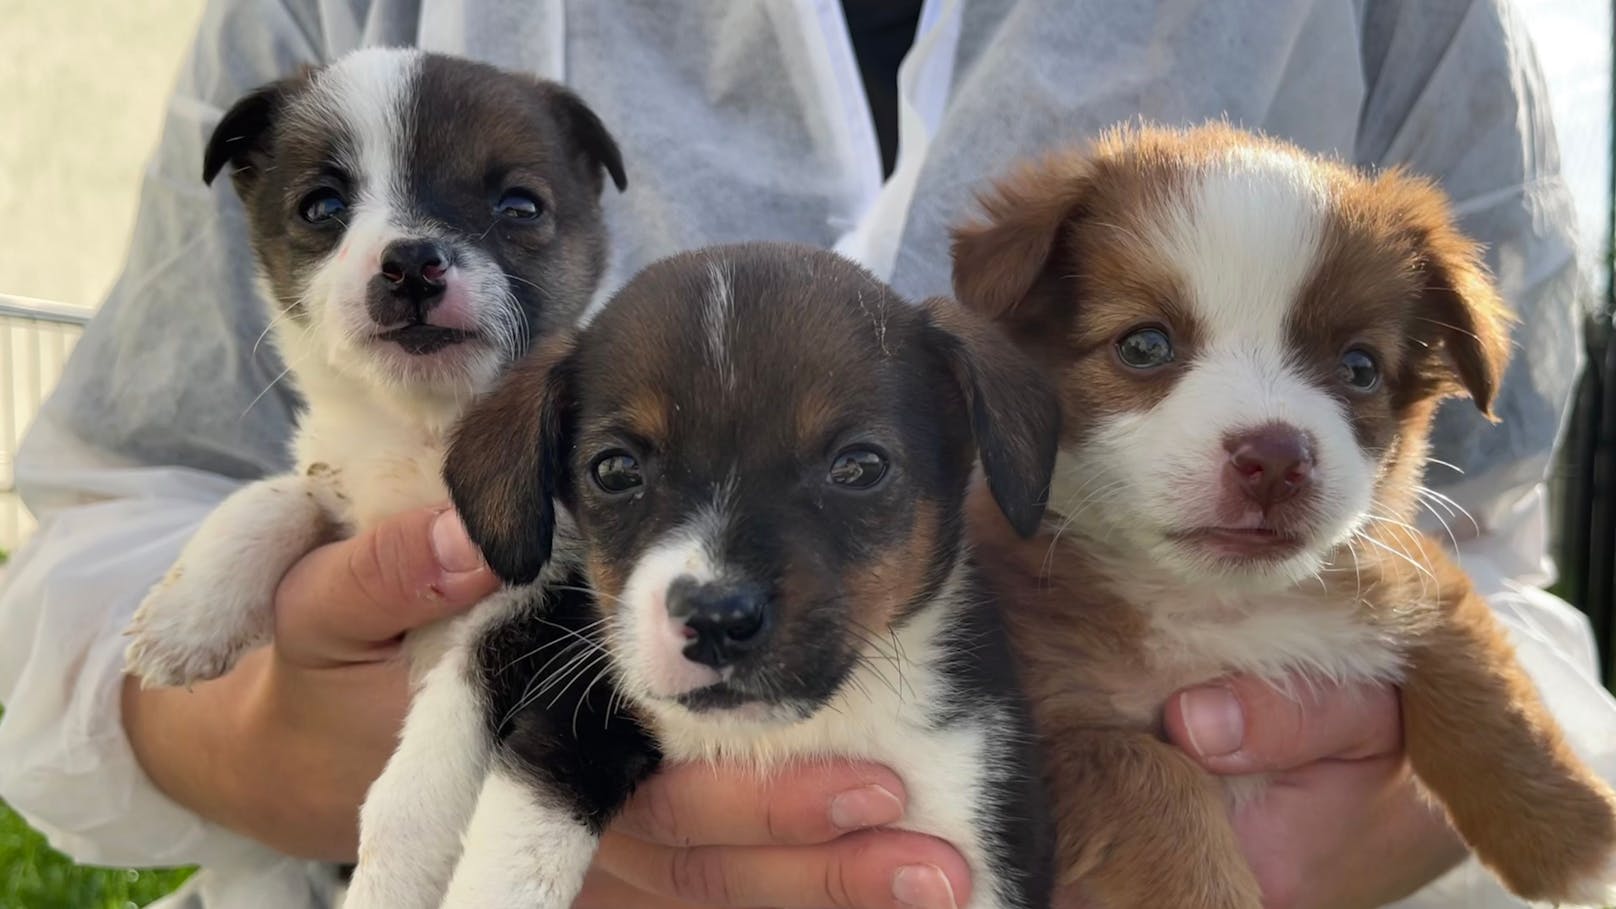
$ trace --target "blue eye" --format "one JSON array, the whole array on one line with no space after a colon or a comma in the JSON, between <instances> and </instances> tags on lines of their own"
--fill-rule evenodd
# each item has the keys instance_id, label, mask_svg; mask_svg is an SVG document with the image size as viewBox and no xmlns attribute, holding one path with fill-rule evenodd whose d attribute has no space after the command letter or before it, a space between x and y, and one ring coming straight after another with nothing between
<instances>
[{"instance_id":1,"label":"blue eye","mask_svg":"<svg viewBox=\"0 0 1616 909\"><path fill-rule=\"evenodd\" d=\"M1165 330L1154 327L1146 327L1131 332L1118 341L1116 348L1119 359L1129 367L1142 370L1157 368L1173 361L1174 355L1172 344Z\"/></svg>"},{"instance_id":2,"label":"blue eye","mask_svg":"<svg viewBox=\"0 0 1616 909\"><path fill-rule=\"evenodd\" d=\"M543 213L543 204L535 195L525 190L513 189L505 192L494 207L495 213L501 217L514 220L532 220L537 218Z\"/></svg>"},{"instance_id":3,"label":"blue eye","mask_svg":"<svg viewBox=\"0 0 1616 909\"><path fill-rule=\"evenodd\" d=\"M1344 354L1338 367L1338 376L1343 383L1358 391L1371 391L1378 385L1380 377L1377 363L1373 356L1361 348L1351 348Z\"/></svg>"},{"instance_id":4,"label":"blue eye","mask_svg":"<svg viewBox=\"0 0 1616 909\"><path fill-rule=\"evenodd\" d=\"M321 188L306 195L299 204L300 214L305 221L312 224L319 224L330 221L345 212L347 205L339 192L329 188Z\"/></svg>"}]
</instances>

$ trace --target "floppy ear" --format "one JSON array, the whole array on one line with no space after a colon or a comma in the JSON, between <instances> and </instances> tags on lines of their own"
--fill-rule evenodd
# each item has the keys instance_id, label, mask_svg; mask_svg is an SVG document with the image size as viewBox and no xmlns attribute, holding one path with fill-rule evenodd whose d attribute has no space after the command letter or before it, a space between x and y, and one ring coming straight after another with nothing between
<instances>
[{"instance_id":1,"label":"floppy ear","mask_svg":"<svg viewBox=\"0 0 1616 909\"><path fill-rule=\"evenodd\" d=\"M551 100L576 154L584 161L593 181L597 195L602 188L601 169L609 175L619 192L626 190L627 182L620 152L614 139L598 116L577 95L558 85L553 85Z\"/></svg>"},{"instance_id":2,"label":"floppy ear","mask_svg":"<svg viewBox=\"0 0 1616 909\"><path fill-rule=\"evenodd\" d=\"M225 114L212 133L204 154L203 180L209 186L228 163L237 167L232 176L240 192L250 187L269 158L269 141L272 128L293 85L307 76L301 75L261 86L238 100Z\"/></svg>"},{"instance_id":3,"label":"floppy ear","mask_svg":"<svg viewBox=\"0 0 1616 909\"><path fill-rule=\"evenodd\" d=\"M1050 271L1067 223L1078 217L1092 185L1094 165L1088 154L1074 151L1023 164L977 197L982 213L978 218L956 225L952 231L953 283L955 294L965 306L995 321L1028 322L1042 315L1040 304L1054 301L1029 299Z\"/></svg>"},{"instance_id":4,"label":"floppy ear","mask_svg":"<svg viewBox=\"0 0 1616 909\"><path fill-rule=\"evenodd\" d=\"M1427 181L1393 173L1378 181L1382 192L1395 192L1417 257L1416 267L1424 285L1413 336L1441 353L1453 375L1444 384L1468 394L1478 409L1491 420L1492 406L1508 365L1510 350L1508 330L1514 318L1498 294L1482 260L1482 247L1456 229L1445 193Z\"/></svg>"},{"instance_id":5,"label":"floppy ear","mask_svg":"<svg viewBox=\"0 0 1616 909\"><path fill-rule=\"evenodd\" d=\"M456 428L445 460L444 477L455 507L492 571L508 584L526 584L536 580L551 556L556 520L556 499L566 497L574 406L573 387L575 336L569 333L552 340L510 369L496 388L472 406Z\"/></svg>"},{"instance_id":6,"label":"floppy ear","mask_svg":"<svg viewBox=\"0 0 1616 909\"><path fill-rule=\"evenodd\" d=\"M1061 416L1058 397L1040 370L994 326L948 298L931 298L922 304L930 323L930 337L958 382L971 417L973 435L991 494L1014 529L1025 538L1036 532L1044 514L1059 441Z\"/></svg>"}]
</instances>

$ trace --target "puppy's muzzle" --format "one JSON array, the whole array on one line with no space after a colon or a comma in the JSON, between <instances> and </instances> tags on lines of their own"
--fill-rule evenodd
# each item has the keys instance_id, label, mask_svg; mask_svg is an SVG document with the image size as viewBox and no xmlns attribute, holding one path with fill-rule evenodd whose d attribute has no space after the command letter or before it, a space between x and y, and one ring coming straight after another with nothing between
<instances>
[{"instance_id":1,"label":"puppy's muzzle","mask_svg":"<svg viewBox=\"0 0 1616 909\"><path fill-rule=\"evenodd\" d=\"M683 576L670 583L666 599L670 617L683 624L683 632L688 642L681 653L687 660L716 669L727 667L756 650L765 642L772 625L772 608L766 591L756 585L742 583L714 582L702 583L688 576Z\"/></svg>"}]
</instances>

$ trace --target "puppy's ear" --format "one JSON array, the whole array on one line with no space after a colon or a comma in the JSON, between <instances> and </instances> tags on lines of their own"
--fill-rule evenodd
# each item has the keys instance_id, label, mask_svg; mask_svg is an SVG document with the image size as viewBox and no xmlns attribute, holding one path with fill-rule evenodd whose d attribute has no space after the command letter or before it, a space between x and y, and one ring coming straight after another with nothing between
<instances>
[{"instance_id":1,"label":"puppy's ear","mask_svg":"<svg viewBox=\"0 0 1616 909\"><path fill-rule=\"evenodd\" d=\"M296 76L267 84L252 91L237 101L225 114L212 133L204 154L203 179L209 186L227 164L236 166L233 177L239 191L248 191L269 159L271 132L293 88L308 78L309 67Z\"/></svg>"},{"instance_id":2,"label":"puppy's ear","mask_svg":"<svg viewBox=\"0 0 1616 909\"><path fill-rule=\"evenodd\" d=\"M1415 251L1415 266L1424 286L1411 335L1427 348L1440 352L1450 373L1442 390L1466 393L1485 416L1493 418L1492 406L1508 365L1510 353L1509 328L1514 319L1498 293L1482 261L1482 247L1458 231L1445 194L1430 182L1394 172L1377 180L1376 190L1395 200Z\"/></svg>"},{"instance_id":3,"label":"puppy's ear","mask_svg":"<svg viewBox=\"0 0 1616 909\"><path fill-rule=\"evenodd\" d=\"M1094 164L1087 154L1073 151L1022 165L979 196L981 216L952 228L953 283L955 294L967 307L991 319L1016 324L1036 322L1044 315L1043 308L1058 303L1053 294L1035 294L1042 284L1061 276L1052 273L1067 225L1080 216L1093 182Z\"/></svg>"},{"instance_id":4,"label":"puppy's ear","mask_svg":"<svg viewBox=\"0 0 1616 909\"><path fill-rule=\"evenodd\" d=\"M496 388L472 406L456 428L445 460L444 477L455 507L492 571L508 584L524 584L535 581L550 558L555 530L557 498L566 498L574 407L575 336L570 333L554 338L510 369Z\"/></svg>"},{"instance_id":5,"label":"puppy's ear","mask_svg":"<svg viewBox=\"0 0 1616 909\"><path fill-rule=\"evenodd\" d=\"M601 120L577 95L557 85L552 87L551 102L565 130L575 153L585 161L598 195L602 187L601 170L604 169L619 192L626 190L627 182L620 151L614 139Z\"/></svg>"},{"instance_id":6,"label":"puppy's ear","mask_svg":"<svg viewBox=\"0 0 1616 909\"><path fill-rule=\"evenodd\" d=\"M1024 537L1036 533L1044 514L1059 441L1061 417L1059 399L1041 371L992 324L947 298L932 298L922 304L931 325L930 339L949 366L965 398L972 424L972 431L990 492L1013 528Z\"/></svg>"}]
</instances>

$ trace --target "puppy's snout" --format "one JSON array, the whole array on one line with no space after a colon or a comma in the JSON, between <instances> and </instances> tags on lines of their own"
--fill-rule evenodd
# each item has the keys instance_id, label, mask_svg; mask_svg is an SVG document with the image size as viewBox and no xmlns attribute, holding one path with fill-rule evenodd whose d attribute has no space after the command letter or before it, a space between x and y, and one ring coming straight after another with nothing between
<instances>
[{"instance_id":1,"label":"puppy's snout","mask_svg":"<svg viewBox=\"0 0 1616 909\"><path fill-rule=\"evenodd\" d=\"M1232 484L1258 505L1267 508L1293 498L1310 484L1313 471L1312 443L1305 433L1293 426L1276 423L1225 436L1224 445L1229 454L1225 472Z\"/></svg>"},{"instance_id":2,"label":"puppy's snout","mask_svg":"<svg viewBox=\"0 0 1616 909\"><path fill-rule=\"evenodd\" d=\"M687 660L717 669L730 665L759 647L766 638L771 625L770 604L767 592L755 585L720 582L701 583L690 577L680 577L670 585L667 595L667 607L671 617L682 624L687 643L682 652Z\"/></svg>"},{"instance_id":3,"label":"puppy's snout","mask_svg":"<svg viewBox=\"0 0 1616 909\"><path fill-rule=\"evenodd\" d=\"M435 241L402 240L389 244L383 251L380 267L381 274L392 286L393 290L416 302L435 302L445 290L447 271L451 263L449 250Z\"/></svg>"}]
</instances>

